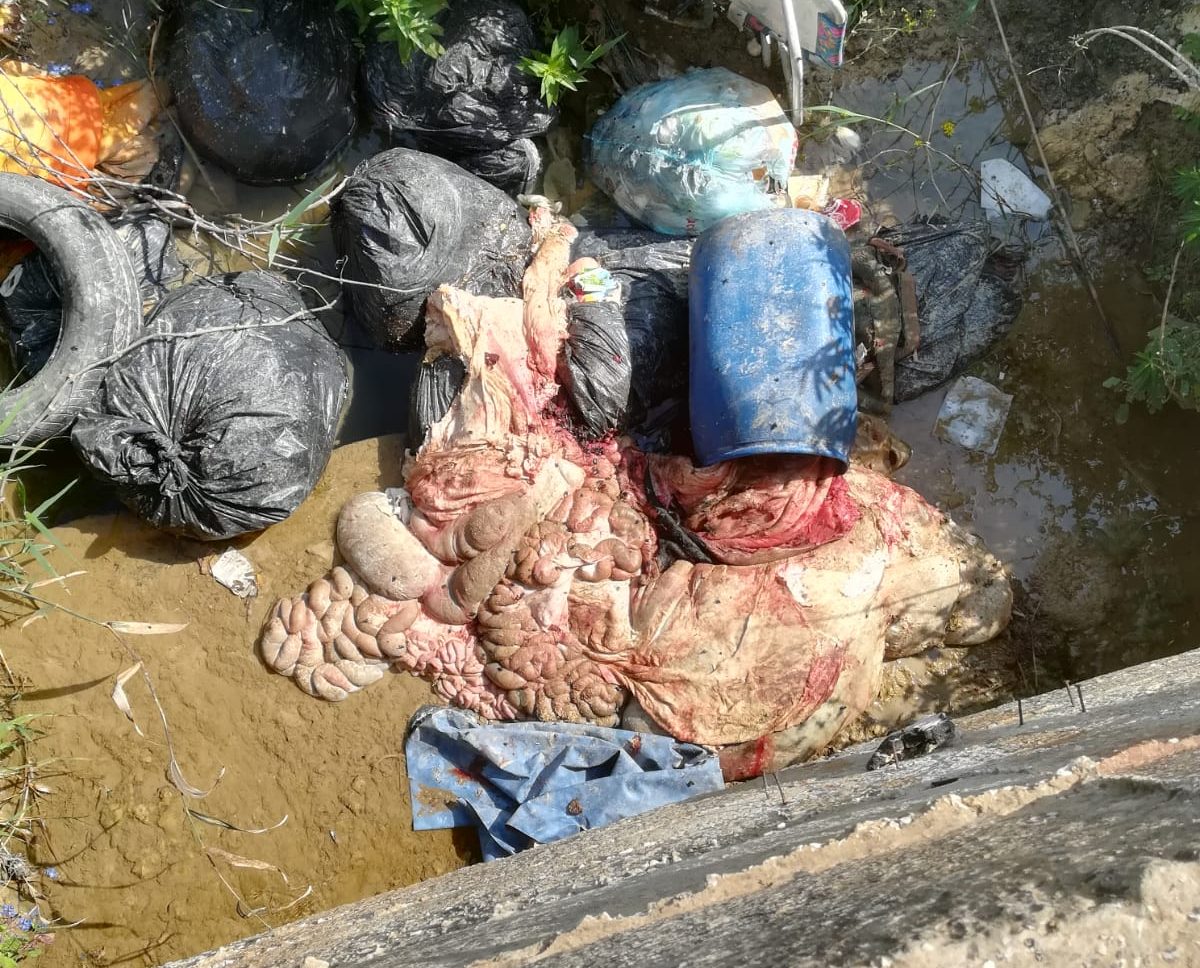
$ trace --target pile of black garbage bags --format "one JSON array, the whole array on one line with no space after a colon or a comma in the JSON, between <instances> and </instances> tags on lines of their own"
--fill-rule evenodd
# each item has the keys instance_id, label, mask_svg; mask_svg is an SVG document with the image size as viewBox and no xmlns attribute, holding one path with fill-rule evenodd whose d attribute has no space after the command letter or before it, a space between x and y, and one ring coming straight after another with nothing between
<instances>
[{"instance_id":1,"label":"pile of black garbage bags","mask_svg":"<svg viewBox=\"0 0 1200 968\"><path fill-rule=\"evenodd\" d=\"M359 165L330 207L346 313L379 349L400 353L422 348L426 297L444 283L495 296L518 296L531 245L530 219L515 197L535 190L541 170L537 140L557 122L519 61L540 46L527 13L512 0L454 0L439 17L444 53L436 59L418 51L405 63L394 43L363 37L331 0L240 0L235 4L179 0L165 36L167 74L181 131L193 150L246 185L295 185L324 172L361 133L380 137L385 148ZM169 225L151 217L116 225L142 293L143 333L110 365L94 398L74 419L72 443L87 466L147 522L182 535L213 541L255 531L287 518L315 487L335 443L349 385L346 358L294 284L279 274L258 271L184 281ZM597 437L623 431L647 449L679 448L686 436L688 331L687 292L692 239L660 236L617 214L608 228L581 231L574 256L596 259L619 295L615 300L572 301L560 376L580 433ZM903 238L926 325L919 354L909 354L897 384L897 400L948 379L1009 325L1020 302L989 260L988 239L968 226L912 226ZM36 373L54 349L63 300L51 271L34 255L17 285L0 295L14 359L27 374ZM464 375L458 360L422 363L411 397L408 429L415 447L452 402Z\"/></svg>"}]
</instances>

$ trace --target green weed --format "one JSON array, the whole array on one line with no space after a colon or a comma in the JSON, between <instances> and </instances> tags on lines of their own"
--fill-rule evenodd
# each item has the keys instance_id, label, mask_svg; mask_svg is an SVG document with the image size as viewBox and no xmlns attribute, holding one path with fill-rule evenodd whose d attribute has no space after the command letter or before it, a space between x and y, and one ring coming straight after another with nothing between
<instances>
[{"instance_id":1,"label":"green weed","mask_svg":"<svg viewBox=\"0 0 1200 968\"><path fill-rule=\"evenodd\" d=\"M1126 399L1117 410L1117 422L1122 423L1128 419L1132 403L1142 404L1150 414L1158 413L1171 401L1184 410L1200 410L1200 325L1176 321L1152 332L1146 347L1137 353L1125 376L1108 378L1104 384L1106 388L1123 393Z\"/></svg>"},{"instance_id":2,"label":"green weed","mask_svg":"<svg viewBox=\"0 0 1200 968\"><path fill-rule=\"evenodd\" d=\"M372 29L379 40L396 42L402 62L407 63L418 50L433 58L440 57L444 50L438 39L443 30L436 20L447 5L448 0L338 0L337 9L350 9L357 17L360 34Z\"/></svg>"},{"instance_id":3,"label":"green weed","mask_svg":"<svg viewBox=\"0 0 1200 968\"><path fill-rule=\"evenodd\" d=\"M549 52L537 52L531 57L523 57L520 62L520 69L541 80L541 96L548 106L555 106L564 90L576 91L579 85L586 80L587 71L610 50L624 39L624 35L608 41L589 51L580 35L578 26L570 25L559 32L552 42Z\"/></svg>"},{"instance_id":4,"label":"green weed","mask_svg":"<svg viewBox=\"0 0 1200 968\"><path fill-rule=\"evenodd\" d=\"M21 475L35 466L42 445L0 449L0 600L5 606L0 616L0 624L37 616L42 609L39 588L71 576L60 576L49 559L57 544L46 522L49 511L68 488L31 508ZM5 676L0 685L0 887L9 898L40 897L33 882L42 875L54 880L58 874L52 866L39 872L16 850L32 833L31 816L37 795L39 770L48 764L36 763L29 755L29 745L41 735L34 715L15 715L11 707L18 690L1 653L0 668ZM35 905L23 911L14 903L0 904L0 968L12 968L37 959L55 937Z\"/></svg>"}]
</instances>

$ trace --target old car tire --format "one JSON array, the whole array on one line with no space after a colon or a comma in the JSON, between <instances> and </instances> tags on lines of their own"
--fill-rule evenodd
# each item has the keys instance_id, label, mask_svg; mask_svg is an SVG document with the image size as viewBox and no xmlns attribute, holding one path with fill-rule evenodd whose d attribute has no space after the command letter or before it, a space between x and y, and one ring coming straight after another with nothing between
<instances>
[{"instance_id":1,"label":"old car tire","mask_svg":"<svg viewBox=\"0 0 1200 968\"><path fill-rule=\"evenodd\" d=\"M28 381L0 394L0 445L33 444L65 432L80 410L93 399L107 368L96 364L129 346L142 323L141 299L133 267L120 238L100 214L67 191L30 176L0 173L0 227L20 234L37 246L52 268L63 293L62 324L58 340L47 364Z\"/></svg>"}]
</instances>

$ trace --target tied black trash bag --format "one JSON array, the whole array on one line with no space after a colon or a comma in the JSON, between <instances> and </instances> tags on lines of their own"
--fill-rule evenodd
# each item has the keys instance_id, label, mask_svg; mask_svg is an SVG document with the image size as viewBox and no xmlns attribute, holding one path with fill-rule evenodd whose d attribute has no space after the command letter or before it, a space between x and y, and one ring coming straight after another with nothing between
<instances>
[{"instance_id":1,"label":"tied black trash bag","mask_svg":"<svg viewBox=\"0 0 1200 968\"><path fill-rule=\"evenodd\" d=\"M686 238L668 238L649 231L620 229L581 233L572 252L575 258L593 257L621 284L620 316L606 318L623 322L630 370L622 414L609 409L611 426L640 430L643 423L665 409L672 413L671 404L684 405L687 399L688 319L688 278L693 240ZM614 380L616 372L610 360L596 360L613 375L592 374L592 383ZM593 318L594 325L601 325L602 317ZM621 393L619 384L613 387L616 395Z\"/></svg>"},{"instance_id":2,"label":"tied black trash bag","mask_svg":"<svg viewBox=\"0 0 1200 968\"><path fill-rule=\"evenodd\" d=\"M135 346L109 368L95 404L78 417L71 438L76 451L97 478L114 485L121 500L143 519L164 530L204 540L228 539L286 519L311 492L329 459L348 381L342 355L291 285L267 273L249 272L196 282L167 295L147 325L147 334L187 334L216 328L223 331L192 337L155 339Z\"/></svg>"},{"instance_id":3,"label":"tied black trash bag","mask_svg":"<svg viewBox=\"0 0 1200 968\"><path fill-rule=\"evenodd\" d=\"M332 0L240 0L227 4L203 0L180 0L167 58L168 76L174 96L178 120L188 140L202 154L247 184L264 185L297 183L317 171L347 143L355 126L355 64L350 35Z\"/></svg>"},{"instance_id":4,"label":"tied black trash bag","mask_svg":"<svg viewBox=\"0 0 1200 968\"><path fill-rule=\"evenodd\" d=\"M425 301L432 292L446 283L482 296L518 296L532 238L526 212L502 192L442 158L399 147L377 155L360 165L332 205L332 228L338 253L344 260L345 289L356 319L377 345L393 351L418 347L423 333Z\"/></svg>"},{"instance_id":5,"label":"tied black trash bag","mask_svg":"<svg viewBox=\"0 0 1200 968\"><path fill-rule=\"evenodd\" d=\"M59 284L44 255L34 252L12 269L0 286L0 321L6 329L12 358L23 378L29 379L46 365L57 343L62 317L62 296ZM182 276L184 269L177 256L171 228L166 222L148 215L114 220L113 226L128 252L139 283L144 308L149 309L164 295L169 284Z\"/></svg>"},{"instance_id":6,"label":"tied black trash bag","mask_svg":"<svg viewBox=\"0 0 1200 968\"><path fill-rule=\"evenodd\" d=\"M529 190L541 164L531 143L520 141L542 135L556 122L556 112L539 99L539 81L519 69L520 59L533 53L538 45L528 16L513 0L456 0L439 16L445 53L436 60L418 51L406 65L400 61L395 43L379 42L368 46L361 69L363 95L372 121L396 144L414 147L449 159L512 194Z\"/></svg>"},{"instance_id":7,"label":"tied black trash bag","mask_svg":"<svg viewBox=\"0 0 1200 968\"><path fill-rule=\"evenodd\" d=\"M629 338L619 302L571 303L568 308L568 334L563 346L558 375L585 433L592 438L601 437L622 425L628 413L632 372Z\"/></svg>"}]
</instances>

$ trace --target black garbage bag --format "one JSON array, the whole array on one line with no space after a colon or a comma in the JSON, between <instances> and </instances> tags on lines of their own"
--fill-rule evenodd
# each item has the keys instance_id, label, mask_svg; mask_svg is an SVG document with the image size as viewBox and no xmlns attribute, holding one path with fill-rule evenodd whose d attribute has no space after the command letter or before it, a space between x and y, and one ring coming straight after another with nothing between
<instances>
[{"instance_id":1,"label":"black garbage bag","mask_svg":"<svg viewBox=\"0 0 1200 968\"><path fill-rule=\"evenodd\" d=\"M542 169L541 155L531 139L520 139L505 145L473 153L461 153L453 151L431 152L443 156L508 194L513 196L532 193Z\"/></svg>"},{"instance_id":2,"label":"black garbage bag","mask_svg":"<svg viewBox=\"0 0 1200 968\"><path fill-rule=\"evenodd\" d=\"M317 171L347 143L355 126L355 59L350 33L333 0L240 0L227 4L203 0L179 0L166 59L178 120L188 140L201 153L245 183L260 185L297 183Z\"/></svg>"},{"instance_id":3,"label":"black garbage bag","mask_svg":"<svg viewBox=\"0 0 1200 968\"><path fill-rule=\"evenodd\" d=\"M509 192L522 191L537 175L538 159L523 146L520 151L509 153L501 164L492 153L517 141L543 135L556 121L556 111L546 106L539 97L539 81L519 69L520 59L531 54L538 45L527 13L513 0L456 0L439 16L445 53L435 60L418 51L406 64L401 62L394 42L372 43L364 56L361 72L363 96L371 119L397 145L412 147L448 158Z\"/></svg>"},{"instance_id":4,"label":"black garbage bag","mask_svg":"<svg viewBox=\"0 0 1200 968\"><path fill-rule=\"evenodd\" d=\"M484 296L519 296L523 273L529 258L531 235L527 214L507 195L447 160L401 147L377 155L360 165L332 205L332 230L339 255L344 259L343 276L351 308L365 331L381 347L396 351L418 346L423 335L424 307L428 296L441 285L450 284Z\"/></svg>"},{"instance_id":5,"label":"black garbage bag","mask_svg":"<svg viewBox=\"0 0 1200 968\"><path fill-rule=\"evenodd\" d=\"M60 286L45 257L39 252L35 252L16 265L0 286L0 321L5 327L13 362L24 378L31 377L45 366L57 342L62 316L62 298ZM139 282L144 308L149 311L165 293L168 285L182 276L184 268L178 259L170 224L151 216L137 216L115 220L112 224L127 249Z\"/></svg>"},{"instance_id":6,"label":"black garbage bag","mask_svg":"<svg viewBox=\"0 0 1200 968\"><path fill-rule=\"evenodd\" d=\"M570 400L585 434L592 437L600 437L620 427L628 415L632 373L630 347L621 305L614 301L570 303L568 309L568 335L563 346L558 377Z\"/></svg>"},{"instance_id":7,"label":"black garbage bag","mask_svg":"<svg viewBox=\"0 0 1200 968\"><path fill-rule=\"evenodd\" d=\"M347 378L342 354L290 284L265 272L249 272L198 281L168 294L149 321L145 332L164 336L135 346L109 368L95 403L77 418L71 438L77 453L97 478L114 486L120 498L143 519L162 529L200 539L226 539L275 524L289 516L313 489L328 460L346 394ZM207 329L222 331L187 337Z\"/></svg>"},{"instance_id":8,"label":"black garbage bag","mask_svg":"<svg viewBox=\"0 0 1200 968\"><path fill-rule=\"evenodd\" d=\"M633 429L672 401L686 402L688 367L688 278L693 240L685 238L670 238L640 229L620 229L581 233L573 251L574 258L594 257L621 284L621 313L628 343L631 372L626 411L619 424Z\"/></svg>"},{"instance_id":9,"label":"black garbage bag","mask_svg":"<svg viewBox=\"0 0 1200 968\"><path fill-rule=\"evenodd\" d=\"M1024 303L1017 284L1023 253L994 243L986 222L958 224L931 221L881 233L882 238L903 250L916 289L921 338L916 352L895 362L895 401L912 400L958 375L988 351L1008 331Z\"/></svg>"},{"instance_id":10,"label":"black garbage bag","mask_svg":"<svg viewBox=\"0 0 1200 968\"><path fill-rule=\"evenodd\" d=\"M466 374L465 364L457 356L443 355L429 361L423 361L419 369L410 399L409 420L409 446L415 450L424 442L430 428L445 416L463 384Z\"/></svg>"}]
</instances>

